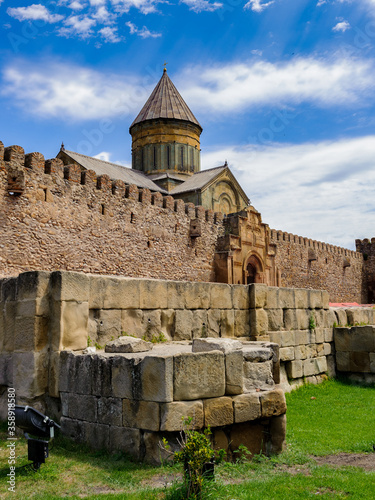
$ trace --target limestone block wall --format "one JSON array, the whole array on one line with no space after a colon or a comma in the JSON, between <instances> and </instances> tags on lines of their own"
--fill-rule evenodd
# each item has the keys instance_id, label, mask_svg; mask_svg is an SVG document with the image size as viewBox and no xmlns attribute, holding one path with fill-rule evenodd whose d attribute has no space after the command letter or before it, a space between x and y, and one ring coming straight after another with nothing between
<instances>
[{"instance_id":1,"label":"limestone block wall","mask_svg":"<svg viewBox=\"0 0 375 500\"><path fill-rule=\"evenodd\" d=\"M281 377L286 384L288 379L292 387L307 382L317 383L327 374L331 376L335 376L335 346L333 340L333 328L338 325L375 324L375 310L371 308L329 308L328 292L317 290L295 289L287 289L254 284L250 289L250 325L251 337L258 340L265 339L278 344L280 348Z\"/></svg>"},{"instance_id":2,"label":"limestone block wall","mask_svg":"<svg viewBox=\"0 0 375 500\"><path fill-rule=\"evenodd\" d=\"M41 269L48 271L59 269L92 273L190 281L214 281L214 257L217 238L223 229L221 214L166 196L110 178L106 175L98 176L91 170L82 171L78 165L65 166L60 159L45 160L41 153L27 153L19 146L4 147L0 141L0 277L15 276L22 272ZM197 230L193 236L190 229L193 223Z\"/></svg>"},{"instance_id":3,"label":"limestone block wall","mask_svg":"<svg viewBox=\"0 0 375 500\"><path fill-rule=\"evenodd\" d=\"M365 380L366 382L375 383L375 326L356 326L354 327L336 327L334 330L334 342L336 353L337 370L346 374L350 374L356 380Z\"/></svg>"},{"instance_id":4,"label":"limestone block wall","mask_svg":"<svg viewBox=\"0 0 375 500\"><path fill-rule=\"evenodd\" d=\"M133 354L111 354L103 353L92 355L63 351L61 357L60 390L62 405L61 425L64 433L75 440L89 443L92 447L124 451L137 459L159 464L164 457L158 445L165 436L176 450L183 417L192 416L194 429L200 429L211 426L213 444L218 448L225 448L230 459L242 443L253 453L277 453L283 448L285 437L285 418L286 406L284 393L275 383L271 363L277 376L277 346L254 343L224 353L214 343L213 349L206 352L194 352L194 344L180 343L155 346L150 352Z\"/></svg>"},{"instance_id":5,"label":"limestone block wall","mask_svg":"<svg viewBox=\"0 0 375 500\"><path fill-rule=\"evenodd\" d=\"M275 263L280 273L280 286L286 287L327 290L331 302L347 302L368 303L367 289L363 279L363 268L364 264L363 255L357 248L356 252L343 248L273 229L270 232L270 242L276 246Z\"/></svg>"}]
</instances>

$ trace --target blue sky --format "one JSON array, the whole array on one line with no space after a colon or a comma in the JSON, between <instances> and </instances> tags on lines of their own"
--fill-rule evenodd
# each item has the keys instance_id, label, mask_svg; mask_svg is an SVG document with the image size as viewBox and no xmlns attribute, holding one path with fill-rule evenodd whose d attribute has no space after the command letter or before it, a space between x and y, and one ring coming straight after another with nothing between
<instances>
[{"instance_id":1,"label":"blue sky","mask_svg":"<svg viewBox=\"0 0 375 500\"><path fill-rule=\"evenodd\" d=\"M19 144L28 152L39 151L49 158L56 155L63 140L65 148L131 166L131 143L128 128L161 76L165 61L171 78L203 127L201 139L203 169L220 165L226 160L265 222L274 228L353 249L355 238L374 237L375 131L374 101L375 87L375 0L179 0L61 0L42 3L0 0L1 39L0 44L0 139L6 145Z\"/></svg>"}]
</instances>

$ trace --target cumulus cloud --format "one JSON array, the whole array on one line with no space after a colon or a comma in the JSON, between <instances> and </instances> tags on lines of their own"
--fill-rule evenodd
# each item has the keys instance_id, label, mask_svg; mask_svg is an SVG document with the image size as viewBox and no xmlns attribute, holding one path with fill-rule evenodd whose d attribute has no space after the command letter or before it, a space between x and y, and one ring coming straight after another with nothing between
<instances>
[{"instance_id":1,"label":"cumulus cloud","mask_svg":"<svg viewBox=\"0 0 375 500\"><path fill-rule=\"evenodd\" d=\"M332 60L322 60L308 57L294 59L290 61L281 63L272 63L264 61L251 61L247 63L229 64L224 66L206 67L186 70L178 84L185 99L193 107L199 107L202 111L211 112L220 111L220 113L245 110L252 106L266 105L297 104L304 102L312 102L321 106L330 106L339 104L360 103L373 91L373 80L374 62L370 60L364 60L343 58Z\"/></svg>"},{"instance_id":2,"label":"cumulus cloud","mask_svg":"<svg viewBox=\"0 0 375 500\"><path fill-rule=\"evenodd\" d=\"M263 221L275 229L281 229L288 232L353 249L355 238L373 237L373 218L374 214L373 191L375 180L375 171L373 167L373 160L375 153L375 135L351 139L347 138L341 140L299 144L274 144L264 147L250 145L242 147L219 147L212 152L202 154L202 163L206 169L222 165L224 160L228 160L229 166L257 210L261 211Z\"/></svg>"},{"instance_id":3,"label":"cumulus cloud","mask_svg":"<svg viewBox=\"0 0 375 500\"><path fill-rule=\"evenodd\" d=\"M145 39L146 38L157 38L162 36L161 33L152 32L145 26L143 26L140 30L134 23L130 22L126 22L127 27L128 26L130 30L130 34L135 34L140 37Z\"/></svg>"},{"instance_id":4,"label":"cumulus cloud","mask_svg":"<svg viewBox=\"0 0 375 500\"><path fill-rule=\"evenodd\" d=\"M3 70L3 80L2 93L13 99L16 104L26 112L34 114L35 116L50 117L81 122L87 120L123 116L134 117L146 100L152 90L149 86L145 87L139 80L128 75L105 74L74 65L46 61L38 66L28 64L21 60Z\"/></svg>"},{"instance_id":5,"label":"cumulus cloud","mask_svg":"<svg viewBox=\"0 0 375 500\"><path fill-rule=\"evenodd\" d=\"M59 28L59 33L60 35L68 38L72 36L77 36L83 39L90 37L94 33L92 29L96 24L96 20L84 15L81 16L75 15L68 18L64 21L65 27Z\"/></svg>"},{"instance_id":6,"label":"cumulus cloud","mask_svg":"<svg viewBox=\"0 0 375 500\"><path fill-rule=\"evenodd\" d=\"M197 13L205 11L211 12L216 10L222 7L224 5L223 4L219 2L215 2L211 3L209 1L205 0L181 0L181 3L183 3L189 7L189 9Z\"/></svg>"},{"instance_id":7,"label":"cumulus cloud","mask_svg":"<svg viewBox=\"0 0 375 500\"><path fill-rule=\"evenodd\" d=\"M255 12L261 13L262 11L271 6L274 2L274 0L264 3L261 2L264 0L250 0L244 5L244 9L249 9Z\"/></svg>"},{"instance_id":8,"label":"cumulus cloud","mask_svg":"<svg viewBox=\"0 0 375 500\"><path fill-rule=\"evenodd\" d=\"M111 0L111 2L114 6L116 11L121 14L129 12L132 7L140 11L141 13L146 14L152 13L157 11L156 4L160 3L160 0Z\"/></svg>"},{"instance_id":9,"label":"cumulus cloud","mask_svg":"<svg viewBox=\"0 0 375 500\"><path fill-rule=\"evenodd\" d=\"M104 41L108 43L108 42L113 43L117 43L121 41L121 37L119 36L117 32L117 28L107 26L99 30L99 34L103 37Z\"/></svg>"},{"instance_id":10,"label":"cumulus cloud","mask_svg":"<svg viewBox=\"0 0 375 500\"><path fill-rule=\"evenodd\" d=\"M7 8L7 14L12 17L20 21L30 20L34 21L38 20L42 20L48 23L55 23L60 21L65 17L57 14L52 14L44 5L38 4L34 4L27 7Z\"/></svg>"},{"instance_id":11,"label":"cumulus cloud","mask_svg":"<svg viewBox=\"0 0 375 500\"><path fill-rule=\"evenodd\" d=\"M347 31L351 27L349 22L344 20L337 23L332 29L332 31L339 32L343 32Z\"/></svg>"}]
</instances>

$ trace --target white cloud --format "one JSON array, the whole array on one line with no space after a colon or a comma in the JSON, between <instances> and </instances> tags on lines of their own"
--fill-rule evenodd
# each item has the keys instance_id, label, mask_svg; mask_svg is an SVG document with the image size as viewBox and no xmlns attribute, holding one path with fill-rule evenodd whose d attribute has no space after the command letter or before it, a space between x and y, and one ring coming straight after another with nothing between
<instances>
[{"instance_id":1,"label":"white cloud","mask_svg":"<svg viewBox=\"0 0 375 500\"><path fill-rule=\"evenodd\" d=\"M128 13L131 8L134 8L140 11L141 13L146 14L152 13L157 11L155 4L160 3L160 0L111 0L111 3L115 6L115 10L120 14L124 13Z\"/></svg>"},{"instance_id":2,"label":"white cloud","mask_svg":"<svg viewBox=\"0 0 375 500\"><path fill-rule=\"evenodd\" d=\"M206 169L222 164L226 158L231 169L257 210L261 211L263 221L272 228L354 249L354 242L356 238L372 237L374 214L373 187L375 183L375 171L373 167L375 154L375 135L357 138L292 145L275 144L265 147L254 146L218 148L215 152L202 154L202 163Z\"/></svg>"},{"instance_id":3,"label":"white cloud","mask_svg":"<svg viewBox=\"0 0 375 500\"><path fill-rule=\"evenodd\" d=\"M120 42L122 40L120 36L119 38L117 31L117 28L113 28L107 26L99 30L99 34L103 37L105 42L116 43Z\"/></svg>"},{"instance_id":4,"label":"white cloud","mask_svg":"<svg viewBox=\"0 0 375 500\"><path fill-rule=\"evenodd\" d=\"M129 21L129 22L124 23L129 27L130 31L130 34L135 34L140 37L144 39L147 38L157 38L162 36L161 33L151 32L147 27L143 26L143 28L139 29L135 24Z\"/></svg>"},{"instance_id":5,"label":"white cloud","mask_svg":"<svg viewBox=\"0 0 375 500\"><path fill-rule=\"evenodd\" d=\"M181 3L183 3L189 7L189 9L197 13L205 11L212 12L222 7L224 5L223 4L219 2L215 2L211 3L209 1L205 0L180 0Z\"/></svg>"},{"instance_id":6,"label":"white cloud","mask_svg":"<svg viewBox=\"0 0 375 500\"><path fill-rule=\"evenodd\" d=\"M133 118L146 101L152 89L143 85L136 78L126 75L105 74L78 66L46 61L42 64L35 66L20 60L3 70L3 81L1 93L10 98L26 112L45 118L50 117L79 122L93 119L98 120L110 117L126 116Z\"/></svg>"},{"instance_id":7,"label":"white cloud","mask_svg":"<svg viewBox=\"0 0 375 500\"><path fill-rule=\"evenodd\" d=\"M7 8L7 14L12 17L20 21L30 20L34 21L38 20L42 20L48 23L55 23L61 21L65 16L50 13L48 9L44 6L40 4L34 4L27 7Z\"/></svg>"},{"instance_id":8,"label":"white cloud","mask_svg":"<svg viewBox=\"0 0 375 500\"><path fill-rule=\"evenodd\" d=\"M101 23L105 24L114 22L116 18L116 16L109 12L105 6L99 6L99 7L96 12L92 14L92 17L96 19L99 23Z\"/></svg>"},{"instance_id":9,"label":"white cloud","mask_svg":"<svg viewBox=\"0 0 375 500\"><path fill-rule=\"evenodd\" d=\"M262 0L250 0L244 5L244 9L251 9L252 11L260 13L274 3L274 0L264 3L262 3Z\"/></svg>"},{"instance_id":10,"label":"white cloud","mask_svg":"<svg viewBox=\"0 0 375 500\"><path fill-rule=\"evenodd\" d=\"M103 151L94 156L93 157L103 161L110 162L111 162L110 158L111 154L112 153Z\"/></svg>"},{"instance_id":11,"label":"white cloud","mask_svg":"<svg viewBox=\"0 0 375 500\"><path fill-rule=\"evenodd\" d=\"M339 32L343 32L347 31L351 27L349 22L344 20L337 23L332 29L332 31Z\"/></svg>"},{"instance_id":12,"label":"white cloud","mask_svg":"<svg viewBox=\"0 0 375 500\"><path fill-rule=\"evenodd\" d=\"M327 3L327 0L318 0L317 7L319 7Z\"/></svg>"},{"instance_id":13,"label":"white cloud","mask_svg":"<svg viewBox=\"0 0 375 500\"><path fill-rule=\"evenodd\" d=\"M84 15L80 16L76 15L75 16L71 16L64 21L65 27L59 29L59 34L68 38L72 36L77 36L83 39L87 38L93 35L92 28L97 24L96 20Z\"/></svg>"},{"instance_id":14,"label":"white cloud","mask_svg":"<svg viewBox=\"0 0 375 500\"><path fill-rule=\"evenodd\" d=\"M373 80L374 62L370 60L347 59L323 60L310 58L296 58L285 63L271 63L263 61L251 61L247 63L229 64L225 66L220 66L197 68L188 68L182 76L178 85L184 98L191 106L207 112L224 112L243 111L252 106L269 105L298 104L302 102L312 102L320 106L345 105L364 102L374 87Z\"/></svg>"}]
</instances>

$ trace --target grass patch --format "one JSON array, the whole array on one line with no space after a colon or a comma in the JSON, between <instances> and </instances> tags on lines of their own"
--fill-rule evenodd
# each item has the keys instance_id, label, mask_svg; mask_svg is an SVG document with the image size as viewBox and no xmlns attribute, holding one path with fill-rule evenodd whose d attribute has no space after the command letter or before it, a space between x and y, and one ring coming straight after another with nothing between
<instances>
[{"instance_id":1,"label":"grass patch","mask_svg":"<svg viewBox=\"0 0 375 500\"><path fill-rule=\"evenodd\" d=\"M263 499L281 500L317 498L332 499L373 499L375 488L375 472L353 467L342 467L336 468L316 464L312 457L343 452L373 452L372 445L375 441L375 388L350 385L342 381L330 380L318 386L307 385L287 395L288 410L287 415L287 450L276 458L254 457L253 461L234 464L224 463L216 468L216 480L206 485L202 499L222 500ZM155 467L133 462L123 454L112 455L108 453L93 451L59 437L50 451L50 457L37 473L27 469L18 469L16 476L16 494L7 494L6 476L7 471L6 426L1 426L0 431L0 467L2 471L0 482L0 498L51 500L68 497L72 499L86 498L90 499L169 500L185 499L180 465ZM27 464L27 445L24 437L17 441L17 466ZM375 453L370 456L375 460Z\"/></svg>"}]
</instances>

